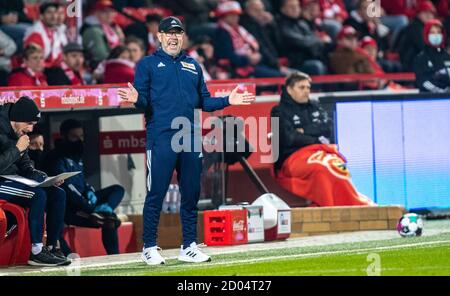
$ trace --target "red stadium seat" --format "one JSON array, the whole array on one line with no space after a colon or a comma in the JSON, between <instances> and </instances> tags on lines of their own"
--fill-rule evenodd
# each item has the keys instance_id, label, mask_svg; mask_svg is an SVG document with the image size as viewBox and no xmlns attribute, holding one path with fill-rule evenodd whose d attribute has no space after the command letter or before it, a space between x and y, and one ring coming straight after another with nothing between
<instances>
[{"instance_id":1,"label":"red stadium seat","mask_svg":"<svg viewBox=\"0 0 450 296\"><path fill-rule=\"evenodd\" d=\"M6 236L7 224L6 215L2 208L1 209L2 201L0 201L0 246L1 246Z\"/></svg>"},{"instance_id":2,"label":"red stadium seat","mask_svg":"<svg viewBox=\"0 0 450 296\"><path fill-rule=\"evenodd\" d=\"M76 253L81 257L102 256L107 255L102 243L102 232L101 228L91 228L75 226L67 226L64 230L64 238L71 248L72 252ZM132 222L123 222L118 229L119 247L119 253L126 253L137 252L136 240L136 236Z\"/></svg>"},{"instance_id":3,"label":"red stadium seat","mask_svg":"<svg viewBox=\"0 0 450 296\"><path fill-rule=\"evenodd\" d=\"M5 238L6 228L5 224L5 230L3 233L0 226L0 235L2 235L3 240L0 244L0 266L6 266L26 264L28 260L31 249L31 243L28 225L27 212L25 209L17 205L9 203L4 201L0 201L0 208L3 213L8 212L15 216L17 223L17 227Z\"/></svg>"}]
</instances>

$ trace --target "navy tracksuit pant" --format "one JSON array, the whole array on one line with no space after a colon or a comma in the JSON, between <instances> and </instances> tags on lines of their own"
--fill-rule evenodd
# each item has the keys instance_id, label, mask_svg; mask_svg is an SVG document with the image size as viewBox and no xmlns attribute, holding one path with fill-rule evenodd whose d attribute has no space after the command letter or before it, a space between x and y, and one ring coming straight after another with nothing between
<instances>
[{"instance_id":1,"label":"navy tracksuit pant","mask_svg":"<svg viewBox=\"0 0 450 296\"><path fill-rule=\"evenodd\" d=\"M97 204L107 203L113 210L117 208L124 196L125 191L123 187L119 185L114 185L98 190L95 193L98 199ZM119 244L117 228L113 228L108 225L104 225L102 228L102 239L103 245L108 255L119 254ZM66 224L83 227L96 228L99 227L88 219L77 214L78 210L69 206L66 210L65 219ZM62 235L60 239L62 253L69 255L72 251Z\"/></svg>"},{"instance_id":2,"label":"navy tracksuit pant","mask_svg":"<svg viewBox=\"0 0 450 296\"><path fill-rule=\"evenodd\" d=\"M177 171L178 181L181 194L181 199L180 212L182 225L183 241L183 245L185 248L197 240L197 216L198 212L197 205L199 199L202 167L202 156L200 152L174 152L171 148L171 137L165 136L156 139L152 143L147 151L147 165L148 169L147 186L148 191L144 206L143 214L144 224L143 239L145 248L156 246L158 224L163 201L171 181L174 169Z\"/></svg>"},{"instance_id":3,"label":"navy tracksuit pant","mask_svg":"<svg viewBox=\"0 0 450 296\"><path fill-rule=\"evenodd\" d=\"M66 195L64 190L53 186L48 188L30 187L18 182L0 180L0 199L19 205L25 208L29 208L29 214L28 218L30 235L32 244L42 243L44 230L44 214L47 213L46 218L47 241L47 245L55 246L64 226L64 215L66 203Z\"/></svg>"}]
</instances>

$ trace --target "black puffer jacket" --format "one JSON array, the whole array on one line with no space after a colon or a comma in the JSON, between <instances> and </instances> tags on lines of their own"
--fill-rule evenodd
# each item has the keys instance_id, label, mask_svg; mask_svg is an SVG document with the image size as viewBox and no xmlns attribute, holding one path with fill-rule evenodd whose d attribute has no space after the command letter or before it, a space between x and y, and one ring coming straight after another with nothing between
<instances>
[{"instance_id":1,"label":"black puffer jacket","mask_svg":"<svg viewBox=\"0 0 450 296\"><path fill-rule=\"evenodd\" d=\"M304 104L300 104L294 101L284 88L280 100L280 104L274 107L271 112L271 117L279 117L279 147L280 145L279 157L275 165L275 169L280 169L284 161L294 152L303 147L314 144L321 144L319 137L331 138L332 122L327 113L322 109L318 103L311 101ZM305 130L303 134L296 129L301 129Z\"/></svg>"},{"instance_id":2,"label":"black puffer jacket","mask_svg":"<svg viewBox=\"0 0 450 296\"><path fill-rule=\"evenodd\" d=\"M41 182L45 179L46 175L45 173L34 169L32 162L30 159L27 151L20 153L16 145L18 139L12 128L9 118L9 112L12 104L8 103L3 106L0 106L0 175L18 175Z\"/></svg>"}]
</instances>

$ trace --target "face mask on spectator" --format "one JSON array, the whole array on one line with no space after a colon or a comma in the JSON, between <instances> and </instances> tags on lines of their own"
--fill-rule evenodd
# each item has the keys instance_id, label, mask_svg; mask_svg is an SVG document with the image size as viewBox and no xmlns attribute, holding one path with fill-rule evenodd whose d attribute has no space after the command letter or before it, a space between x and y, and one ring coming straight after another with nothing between
<instances>
[{"instance_id":1,"label":"face mask on spectator","mask_svg":"<svg viewBox=\"0 0 450 296\"><path fill-rule=\"evenodd\" d=\"M79 158L81 158L83 154L84 150L84 145L83 141L79 140L74 142L72 141L68 141L66 144L66 145L65 149L68 155L73 156Z\"/></svg>"},{"instance_id":2,"label":"face mask on spectator","mask_svg":"<svg viewBox=\"0 0 450 296\"><path fill-rule=\"evenodd\" d=\"M42 150L28 150L28 154L31 160L33 160L35 168L40 166L41 162L42 162L43 152Z\"/></svg>"},{"instance_id":3,"label":"face mask on spectator","mask_svg":"<svg viewBox=\"0 0 450 296\"><path fill-rule=\"evenodd\" d=\"M443 35L438 33L439 34L430 34L428 35L428 39L431 45L435 47L439 47L442 43L443 39Z\"/></svg>"}]
</instances>

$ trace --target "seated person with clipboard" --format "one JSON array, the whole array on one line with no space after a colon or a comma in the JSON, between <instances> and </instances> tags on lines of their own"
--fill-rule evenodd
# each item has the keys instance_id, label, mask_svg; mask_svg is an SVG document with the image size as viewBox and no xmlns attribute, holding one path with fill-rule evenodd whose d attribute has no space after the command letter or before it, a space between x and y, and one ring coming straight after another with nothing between
<instances>
[{"instance_id":1,"label":"seated person with clipboard","mask_svg":"<svg viewBox=\"0 0 450 296\"><path fill-rule=\"evenodd\" d=\"M0 177L0 199L16 204L29 209L28 220L32 246L28 264L39 266L56 266L67 265L71 263L56 247L58 239L64 227L64 211L66 200L66 195L64 190L58 187L64 182L61 180L48 187L32 187L25 184ZM31 132L40 119L41 115L37 106L29 97L23 96L14 104L8 103L0 107L0 175L17 175L41 183L47 179L47 175L43 172L35 169L28 155L29 138L27 134ZM45 212L46 214L47 246L43 246L44 222Z\"/></svg>"}]
</instances>

